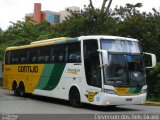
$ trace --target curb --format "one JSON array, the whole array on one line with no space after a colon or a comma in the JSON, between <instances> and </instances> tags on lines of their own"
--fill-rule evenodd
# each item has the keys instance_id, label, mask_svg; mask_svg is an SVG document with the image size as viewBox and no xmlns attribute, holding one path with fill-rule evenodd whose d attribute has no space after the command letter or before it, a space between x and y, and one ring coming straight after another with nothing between
<instances>
[{"instance_id":1,"label":"curb","mask_svg":"<svg viewBox=\"0 0 160 120\"><path fill-rule=\"evenodd\" d=\"M160 106L160 102L154 102L148 101L144 103L144 105L149 106Z\"/></svg>"}]
</instances>

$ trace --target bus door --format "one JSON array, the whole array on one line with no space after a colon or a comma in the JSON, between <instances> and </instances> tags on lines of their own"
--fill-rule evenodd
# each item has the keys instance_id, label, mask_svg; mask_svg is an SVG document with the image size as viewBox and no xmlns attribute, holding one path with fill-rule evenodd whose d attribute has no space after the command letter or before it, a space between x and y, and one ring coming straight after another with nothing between
<instances>
[{"instance_id":1,"label":"bus door","mask_svg":"<svg viewBox=\"0 0 160 120\"><path fill-rule=\"evenodd\" d=\"M102 82L101 81L101 74L99 54L97 51L98 49L98 41L96 39L93 39L89 40L84 40L83 43L84 47L83 45L84 59L85 75L87 84L86 89L86 91L91 92L96 92L96 93L101 91Z\"/></svg>"}]
</instances>

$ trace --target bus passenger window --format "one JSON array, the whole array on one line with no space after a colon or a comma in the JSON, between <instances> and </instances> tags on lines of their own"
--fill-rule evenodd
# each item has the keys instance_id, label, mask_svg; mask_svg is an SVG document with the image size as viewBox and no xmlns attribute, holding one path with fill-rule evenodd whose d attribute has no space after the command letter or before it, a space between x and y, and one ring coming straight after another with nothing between
<instances>
[{"instance_id":1,"label":"bus passenger window","mask_svg":"<svg viewBox=\"0 0 160 120\"><path fill-rule=\"evenodd\" d=\"M74 42L76 43L72 43L68 44L67 58L67 60L66 58L67 62L72 63L77 63L81 62L80 48L80 42Z\"/></svg>"},{"instance_id":2,"label":"bus passenger window","mask_svg":"<svg viewBox=\"0 0 160 120\"><path fill-rule=\"evenodd\" d=\"M37 48L33 48L29 50L29 63L36 63L38 59L37 60L38 56L38 52Z\"/></svg>"},{"instance_id":3,"label":"bus passenger window","mask_svg":"<svg viewBox=\"0 0 160 120\"><path fill-rule=\"evenodd\" d=\"M46 63L49 62L49 56L45 56L45 61Z\"/></svg>"},{"instance_id":4,"label":"bus passenger window","mask_svg":"<svg viewBox=\"0 0 160 120\"><path fill-rule=\"evenodd\" d=\"M34 56L32 59L32 62L36 62L37 61L37 57Z\"/></svg>"},{"instance_id":5,"label":"bus passenger window","mask_svg":"<svg viewBox=\"0 0 160 120\"><path fill-rule=\"evenodd\" d=\"M68 61L71 62L80 62L80 53L70 53L69 56Z\"/></svg>"},{"instance_id":6,"label":"bus passenger window","mask_svg":"<svg viewBox=\"0 0 160 120\"><path fill-rule=\"evenodd\" d=\"M53 48L54 49L52 55L52 60L55 60L51 62L62 63L66 62L65 61L65 51L66 45L64 44L57 44L59 45L54 45ZM54 57L53 58L53 56L54 56Z\"/></svg>"},{"instance_id":7,"label":"bus passenger window","mask_svg":"<svg viewBox=\"0 0 160 120\"><path fill-rule=\"evenodd\" d=\"M23 58L20 58L21 63L25 63L26 62L26 58L25 57L21 57Z\"/></svg>"},{"instance_id":8,"label":"bus passenger window","mask_svg":"<svg viewBox=\"0 0 160 120\"><path fill-rule=\"evenodd\" d=\"M58 56L58 59L60 62L63 61L63 55L59 55L61 56Z\"/></svg>"},{"instance_id":9,"label":"bus passenger window","mask_svg":"<svg viewBox=\"0 0 160 120\"><path fill-rule=\"evenodd\" d=\"M10 61L11 57L10 58L11 54L10 56L11 52L9 51L7 51L5 57L5 64L10 64L11 60Z\"/></svg>"},{"instance_id":10,"label":"bus passenger window","mask_svg":"<svg viewBox=\"0 0 160 120\"><path fill-rule=\"evenodd\" d=\"M15 64L13 63L18 63L18 58L12 58L12 63Z\"/></svg>"},{"instance_id":11,"label":"bus passenger window","mask_svg":"<svg viewBox=\"0 0 160 120\"><path fill-rule=\"evenodd\" d=\"M20 58L19 63L25 64L23 63L27 63L27 59L28 51L27 49L21 49L19 52L19 60Z\"/></svg>"},{"instance_id":12,"label":"bus passenger window","mask_svg":"<svg viewBox=\"0 0 160 120\"><path fill-rule=\"evenodd\" d=\"M18 63L19 61L19 52L17 51L12 51L11 54L11 63L14 64Z\"/></svg>"},{"instance_id":13,"label":"bus passenger window","mask_svg":"<svg viewBox=\"0 0 160 120\"><path fill-rule=\"evenodd\" d=\"M56 61L55 60L55 56L52 56L51 59L52 62Z\"/></svg>"},{"instance_id":14,"label":"bus passenger window","mask_svg":"<svg viewBox=\"0 0 160 120\"><path fill-rule=\"evenodd\" d=\"M46 46L42 47L39 47L38 49L39 51L39 53L38 56L39 54L38 63L50 63L51 47L52 46Z\"/></svg>"}]
</instances>

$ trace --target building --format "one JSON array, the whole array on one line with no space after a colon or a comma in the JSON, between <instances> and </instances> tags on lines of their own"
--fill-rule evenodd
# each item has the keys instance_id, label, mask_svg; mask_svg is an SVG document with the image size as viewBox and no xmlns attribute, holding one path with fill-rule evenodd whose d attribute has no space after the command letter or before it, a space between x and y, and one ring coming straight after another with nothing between
<instances>
[{"instance_id":1,"label":"building","mask_svg":"<svg viewBox=\"0 0 160 120\"><path fill-rule=\"evenodd\" d=\"M60 16L58 12L48 11L50 10L42 11L41 8L41 4L39 3L35 3L34 6L34 13L29 13L24 16L29 17L32 19L36 22L39 22L45 20L50 23L52 24L53 23L59 23L60 19Z\"/></svg>"},{"instance_id":2,"label":"building","mask_svg":"<svg viewBox=\"0 0 160 120\"><path fill-rule=\"evenodd\" d=\"M80 11L80 7L72 6L73 7L68 7L64 9L66 10L59 11L60 17L60 22L63 22L66 18L66 17L70 15L70 11L75 11L79 12Z\"/></svg>"},{"instance_id":3,"label":"building","mask_svg":"<svg viewBox=\"0 0 160 120\"><path fill-rule=\"evenodd\" d=\"M74 7L70 7L64 8L66 9L59 12L55 12L47 10L43 11L41 9L41 3L34 3L34 13L29 13L25 15L25 17L29 17L35 21L35 22L39 22L45 20L50 23L52 24L57 23L64 21L67 16L71 14L70 13L69 11L80 11L80 8L78 7L72 6Z\"/></svg>"}]
</instances>

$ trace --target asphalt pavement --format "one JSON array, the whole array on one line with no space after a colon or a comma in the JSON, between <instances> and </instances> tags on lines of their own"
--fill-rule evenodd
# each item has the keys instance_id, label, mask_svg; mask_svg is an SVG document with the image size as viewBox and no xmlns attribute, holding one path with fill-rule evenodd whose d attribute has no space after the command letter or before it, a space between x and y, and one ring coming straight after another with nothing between
<instances>
[{"instance_id":1,"label":"asphalt pavement","mask_svg":"<svg viewBox=\"0 0 160 120\"><path fill-rule=\"evenodd\" d=\"M120 115L118 118L125 117L121 115L128 116L128 119L135 117L133 114L140 117L139 119L143 118L145 113L146 114L155 114L159 115L156 119L159 118L160 120L160 111L159 103L151 102L147 101L144 105L126 105L118 106L113 108L107 107L96 106L85 104L84 104L82 108L73 108L68 101L61 100L57 99L39 96L31 95L24 98L20 97L13 96L13 92L7 91L9 90L0 89L0 119L1 120L1 118L6 118L6 115L16 115L14 116L15 118L17 114L19 119L20 120L24 120L30 117L30 119L39 120L46 119L50 120L51 118L55 118L55 120L64 120L62 119L69 120L80 120L84 120L99 119L104 117L105 116L98 116L101 115L107 115L106 117L109 115ZM105 119L109 119L110 118L105 118ZM127 115L131 115L133 116L129 116Z\"/></svg>"}]
</instances>

